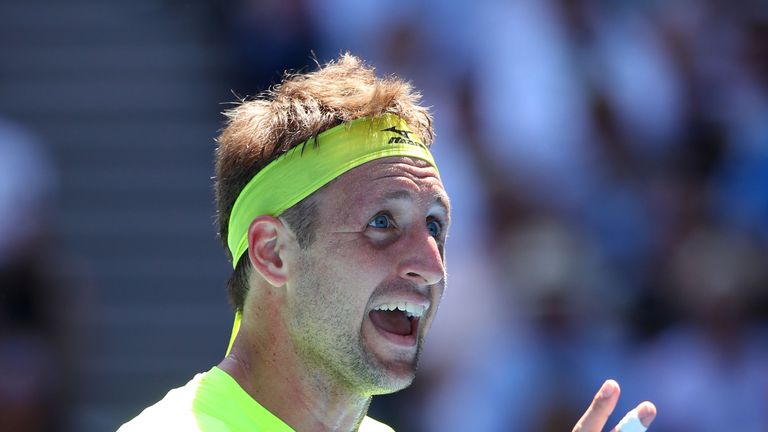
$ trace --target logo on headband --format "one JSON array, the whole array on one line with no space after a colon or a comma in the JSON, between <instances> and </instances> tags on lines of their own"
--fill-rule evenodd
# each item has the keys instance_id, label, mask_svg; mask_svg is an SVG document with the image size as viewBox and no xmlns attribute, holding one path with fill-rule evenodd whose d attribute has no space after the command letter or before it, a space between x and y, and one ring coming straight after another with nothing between
<instances>
[{"instance_id":1,"label":"logo on headband","mask_svg":"<svg viewBox=\"0 0 768 432\"><path fill-rule=\"evenodd\" d=\"M412 132L405 130L398 129L394 126L381 130L387 132L391 132L400 136L394 136L389 139L388 144L401 143L424 147L423 144L418 141L413 140L410 136Z\"/></svg>"}]
</instances>

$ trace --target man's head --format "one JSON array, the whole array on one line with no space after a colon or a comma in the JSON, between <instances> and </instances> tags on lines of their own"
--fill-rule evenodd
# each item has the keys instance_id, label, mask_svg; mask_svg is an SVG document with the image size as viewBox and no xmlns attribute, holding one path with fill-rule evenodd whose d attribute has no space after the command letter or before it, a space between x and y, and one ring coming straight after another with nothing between
<instances>
[{"instance_id":1,"label":"man's head","mask_svg":"<svg viewBox=\"0 0 768 432\"><path fill-rule=\"evenodd\" d=\"M418 97L408 85L396 79L380 80L356 58L347 55L311 74L292 76L260 99L245 103L227 113L231 119L219 139L216 192L219 209L220 234L238 263L229 285L230 300L251 328L256 320L272 328L269 337L283 346L306 368L318 370L360 393L373 394L398 390L411 382L422 340L431 322L444 288L443 246L449 221L449 202L427 147L432 141L431 119L426 109L417 105ZM376 149L363 161L332 176L317 170L330 181L285 211L242 210L269 200L281 201L281 188L295 176L301 189L314 180L313 164L339 160L343 165L362 159L353 153L369 147ZM311 148L301 143L321 132ZM305 170L296 170L296 161L305 164Z\"/></svg>"},{"instance_id":2,"label":"man's head","mask_svg":"<svg viewBox=\"0 0 768 432\"><path fill-rule=\"evenodd\" d=\"M281 84L257 98L243 103L225 113L229 120L217 140L215 188L219 237L226 249L230 214L235 201L248 182L263 168L287 151L315 135L339 124L363 117L375 117L387 113L395 114L404 120L425 145L430 146L433 139L432 120L427 108L418 105L420 94L414 92L409 84L393 77L386 79L377 78L372 68L366 66L356 57L346 54L312 73L287 76ZM282 213L281 217L291 226L301 244L305 246L312 242L315 210L315 197L311 196ZM244 254L235 265L235 270L228 284L228 297L235 310L241 311L248 288L247 274L251 264Z\"/></svg>"}]
</instances>

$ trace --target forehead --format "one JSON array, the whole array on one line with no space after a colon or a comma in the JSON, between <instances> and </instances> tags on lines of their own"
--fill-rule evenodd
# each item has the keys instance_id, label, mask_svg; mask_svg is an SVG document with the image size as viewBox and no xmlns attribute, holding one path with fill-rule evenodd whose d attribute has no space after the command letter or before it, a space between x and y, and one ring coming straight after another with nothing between
<instances>
[{"instance_id":1,"label":"forehead","mask_svg":"<svg viewBox=\"0 0 768 432\"><path fill-rule=\"evenodd\" d=\"M441 207L443 212L448 213L450 208L449 199L436 169L426 162L418 159L405 157L390 157L372 161L349 171L328 184L323 194L323 201L341 204L346 209L351 211L358 207L386 200L405 199L414 201L418 204Z\"/></svg>"}]
</instances>

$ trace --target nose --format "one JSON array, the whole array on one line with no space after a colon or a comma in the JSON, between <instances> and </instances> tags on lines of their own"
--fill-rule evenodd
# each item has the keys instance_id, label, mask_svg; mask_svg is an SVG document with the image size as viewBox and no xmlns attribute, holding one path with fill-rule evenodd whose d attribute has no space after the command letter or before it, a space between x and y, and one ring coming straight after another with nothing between
<instances>
[{"instance_id":1,"label":"nose","mask_svg":"<svg viewBox=\"0 0 768 432\"><path fill-rule=\"evenodd\" d=\"M408 241L404 242L399 269L399 274L401 278L412 282L418 286L427 286L439 283L445 277L445 269L440 247L434 237L428 233L426 229L418 230L410 235Z\"/></svg>"}]
</instances>

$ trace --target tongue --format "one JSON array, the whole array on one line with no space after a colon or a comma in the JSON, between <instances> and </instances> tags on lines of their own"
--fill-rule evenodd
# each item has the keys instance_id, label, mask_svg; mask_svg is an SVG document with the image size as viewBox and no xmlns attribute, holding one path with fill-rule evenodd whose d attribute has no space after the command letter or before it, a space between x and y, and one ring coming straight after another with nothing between
<instances>
[{"instance_id":1,"label":"tongue","mask_svg":"<svg viewBox=\"0 0 768 432\"><path fill-rule=\"evenodd\" d=\"M370 312L369 316L373 324L382 329L388 332L404 336L411 334L411 322L403 311L392 311L374 310Z\"/></svg>"}]
</instances>

